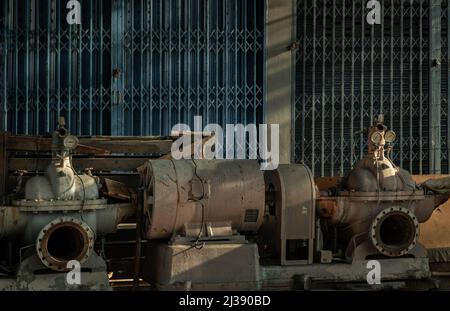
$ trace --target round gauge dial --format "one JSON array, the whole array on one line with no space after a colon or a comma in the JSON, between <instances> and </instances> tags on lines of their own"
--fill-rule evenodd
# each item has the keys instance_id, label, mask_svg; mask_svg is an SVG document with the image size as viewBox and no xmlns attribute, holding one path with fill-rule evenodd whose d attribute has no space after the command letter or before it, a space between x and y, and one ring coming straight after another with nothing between
<instances>
[{"instance_id":1,"label":"round gauge dial","mask_svg":"<svg viewBox=\"0 0 450 311\"><path fill-rule=\"evenodd\" d=\"M396 135L394 131L393 131L390 130L385 133L385 138L386 142L391 143L396 140Z\"/></svg>"},{"instance_id":2,"label":"round gauge dial","mask_svg":"<svg viewBox=\"0 0 450 311\"><path fill-rule=\"evenodd\" d=\"M78 145L79 139L75 136L70 135L66 137L63 142L64 146L69 149L75 149Z\"/></svg>"},{"instance_id":3,"label":"round gauge dial","mask_svg":"<svg viewBox=\"0 0 450 311\"><path fill-rule=\"evenodd\" d=\"M382 133L375 131L377 132L372 133L371 138L372 143L376 144L380 144L380 143L382 140Z\"/></svg>"}]
</instances>

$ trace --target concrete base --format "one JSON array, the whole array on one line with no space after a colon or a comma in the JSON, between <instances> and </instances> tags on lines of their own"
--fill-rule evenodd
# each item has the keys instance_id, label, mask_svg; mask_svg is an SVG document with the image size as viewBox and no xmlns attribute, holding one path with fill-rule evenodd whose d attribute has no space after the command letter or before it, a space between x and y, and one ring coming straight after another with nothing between
<instances>
[{"instance_id":1,"label":"concrete base","mask_svg":"<svg viewBox=\"0 0 450 311\"><path fill-rule=\"evenodd\" d=\"M54 272L45 267L35 254L23 260L19 267L16 278L0 278L0 291L89 291L102 291L111 290L107 273L106 265L102 258L93 253L88 260L82 265L80 279L82 284L76 285L68 285L66 279L67 273L61 272L62 273Z\"/></svg>"},{"instance_id":2,"label":"concrete base","mask_svg":"<svg viewBox=\"0 0 450 311\"><path fill-rule=\"evenodd\" d=\"M424 258L399 258L395 259L380 259L381 284L377 285L369 285L367 282L367 275L370 270L367 267L368 260L356 261L349 263L316 264L304 266L262 266L261 270L262 288L270 290L311 289L319 288L322 289L361 289L369 290L392 289L407 289L409 281L414 283L420 280L428 284L431 276L428 259ZM433 283L430 287L434 287Z\"/></svg>"},{"instance_id":3,"label":"concrete base","mask_svg":"<svg viewBox=\"0 0 450 311\"><path fill-rule=\"evenodd\" d=\"M217 243L200 245L198 248L188 245L170 245L163 243L152 243L145 251L145 260L143 268L143 278L147 281L152 283L160 289L164 289L168 286L187 290L192 286L197 286L200 284L207 284L216 285L223 290L223 286L234 282L241 285L258 283L260 278L259 274L260 272L258 250L256 244Z\"/></svg>"},{"instance_id":4,"label":"concrete base","mask_svg":"<svg viewBox=\"0 0 450 311\"><path fill-rule=\"evenodd\" d=\"M160 290L273 290L312 289L354 289L377 290L389 288L399 289L408 288L410 282L417 284L417 280L422 282L426 289L435 287L434 283L430 282L430 272L427 258L404 258L379 260L381 267L381 285L367 285L367 279L368 269L366 265L368 261L355 261L351 263L334 263L291 266L269 265L260 265L258 251L255 244L206 244L200 249L195 248L188 245L170 245L163 243L156 243L146 249L146 258L143 265L143 278L154 285Z\"/></svg>"}]
</instances>

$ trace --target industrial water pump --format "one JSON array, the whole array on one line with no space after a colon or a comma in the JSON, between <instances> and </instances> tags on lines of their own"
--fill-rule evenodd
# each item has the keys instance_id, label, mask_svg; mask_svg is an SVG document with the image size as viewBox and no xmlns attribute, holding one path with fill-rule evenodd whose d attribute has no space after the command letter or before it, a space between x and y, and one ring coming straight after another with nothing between
<instances>
[{"instance_id":1,"label":"industrial water pump","mask_svg":"<svg viewBox=\"0 0 450 311\"><path fill-rule=\"evenodd\" d=\"M107 289L109 285L104 260L98 256L94 250L94 243L97 236L101 236L116 231L117 225L135 212L129 203L117 204L108 204L107 198L101 198L99 193L100 181L97 177L86 174L78 174L72 164L72 158L71 154L78 144L77 136L70 135L64 124L64 119L61 117L58 129L52 134L52 159L43 176L34 176L25 183L25 193L23 198L15 198L10 206L0 207L0 238L6 238L20 245L19 261L15 280L0 280L0 288L7 289L42 289L43 284L39 279L47 275L46 288L63 289L71 287L65 282L65 273L73 267L67 263L74 261L79 263L82 271L90 271L85 273L78 288L89 289ZM25 283L20 281L27 279Z\"/></svg>"},{"instance_id":2,"label":"industrial water pump","mask_svg":"<svg viewBox=\"0 0 450 311\"><path fill-rule=\"evenodd\" d=\"M381 115L368 130L368 154L358 162L342 181L339 185L321 192L318 201L318 215L322 220L330 243L335 245L329 246L337 253L341 247L346 258L350 261L370 258L395 257L427 257L426 249L418 243L419 233L419 224L428 220L436 208L447 200L450 196L428 192L424 187L417 185L407 171L395 165L390 156L396 136L394 132L387 129L383 122Z\"/></svg>"}]
</instances>

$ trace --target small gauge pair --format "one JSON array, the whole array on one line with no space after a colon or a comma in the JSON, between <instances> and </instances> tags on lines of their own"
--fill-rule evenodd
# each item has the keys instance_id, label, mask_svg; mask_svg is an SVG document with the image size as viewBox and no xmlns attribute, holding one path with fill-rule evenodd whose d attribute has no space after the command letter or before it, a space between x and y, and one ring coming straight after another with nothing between
<instances>
[{"instance_id":1,"label":"small gauge pair","mask_svg":"<svg viewBox=\"0 0 450 311\"><path fill-rule=\"evenodd\" d=\"M380 144L383 138L383 132L382 132L377 131L372 133L371 138L372 143L377 144L377 145ZM394 131L390 130L384 133L384 139L387 143L391 143L395 141L396 137L396 135Z\"/></svg>"}]
</instances>

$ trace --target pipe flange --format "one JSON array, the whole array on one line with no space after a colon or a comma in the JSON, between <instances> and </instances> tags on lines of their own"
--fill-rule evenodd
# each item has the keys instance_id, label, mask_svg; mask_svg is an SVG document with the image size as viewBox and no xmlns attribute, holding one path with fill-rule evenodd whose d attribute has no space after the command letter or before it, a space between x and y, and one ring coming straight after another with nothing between
<instances>
[{"instance_id":1,"label":"pipe flange","mask_svg":"<svg viewBox=\"0 0 450 311\"><path fill-rule=\"evenodd\" d=\"M398 257L406 255L416 246L419 235L419 222L413 211L402 207L393 207L385 209L378 214L373 221L371 226L370 235L371 240L375 248L384 255L390 257ZM395 229L388 232L390 230L382 227L385 225ZM401 232L396 236L394 232L398 232L400 227ZM389 220L391 223L396 220L398 223L388 224Z\"/></svg>"},{"instance_id":2,"label":"pipe flange","mask_svg":"<svg viewBox=\"0 0 450 311\"><path fill-rule=\"evenodd\" d=\"M71 270L67 268L67 263L72 260L76 260L81 264L87 260L93 251L94 243L94 232L86 223L79 219L71 217L60 217L50 222L40 231L36 240L36 251L39 258L45 266L53 270L61 272Z\"/></svg>"}]
</instances>

